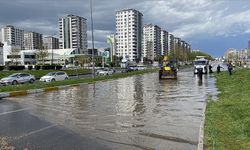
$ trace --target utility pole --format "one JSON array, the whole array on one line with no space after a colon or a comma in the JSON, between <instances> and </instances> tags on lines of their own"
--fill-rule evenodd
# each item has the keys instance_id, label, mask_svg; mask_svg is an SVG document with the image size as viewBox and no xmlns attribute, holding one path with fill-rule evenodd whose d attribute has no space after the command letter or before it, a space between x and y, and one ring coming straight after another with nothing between
<instances>
[{"instance_id":1,"label":"utility pole","mask_svg":"<svg viewBox=\"0 0 250 150\"><path fill-rule=\"evenodd\" d=\"M91 14L91 26L92 40L92 78L95 78L95 71L94 56L94 38L93 23L93 11L92 4L92 0L90 0L90 4Z\"/></svg>"}]
</instances>

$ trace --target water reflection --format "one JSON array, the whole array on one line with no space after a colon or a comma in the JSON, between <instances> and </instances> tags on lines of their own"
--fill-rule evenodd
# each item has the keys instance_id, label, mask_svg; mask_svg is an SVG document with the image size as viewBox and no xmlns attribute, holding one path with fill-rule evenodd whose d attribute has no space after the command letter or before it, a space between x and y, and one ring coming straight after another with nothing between
<instances>
[{"instance_id":1,"label":"water reflection","mask_svg":"<svg viewBox=\"0 0 250 150\"><path fill-rule=\"evenodd\" d=\"M202 118L202 113L208 93L216 96L216 90L214 86L214 80L209 76L204 76L201 85L190 70L185 70L178 73L178 80L166 81L159 81L157 73L142 75L105 82L98 82L94 84L84 85L79 88L75 88L49 93L31 95L24 99L18 98L11 98L31 108L32 113L54 123L62 125L78 133L96 138L106 144L112 149L155 149L159 150L174 149L196 149L198 138L200 122Z\"/></svg>"}]
</instances>

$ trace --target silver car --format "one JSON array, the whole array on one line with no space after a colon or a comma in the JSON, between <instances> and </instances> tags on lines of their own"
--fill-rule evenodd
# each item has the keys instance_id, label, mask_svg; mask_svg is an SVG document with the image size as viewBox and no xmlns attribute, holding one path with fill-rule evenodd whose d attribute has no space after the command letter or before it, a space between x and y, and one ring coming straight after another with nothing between
<instances>
[{"instance_id":1,"label":"silver car","mask_svg":"<svg viewBox=\"0 0 250 150\"><path fill-rule=\"evenodd\" d=\"M51 82L55 81L68 80L69 78L69 77L66 72L51 72L46 75L40 78L40 81L45 82Z\"/></svg>"},{"instance_id":2,"label":"silver car","mask_svg":"<svg viewBox=\"0 0 250 150\"><path fill-rule=\"evenodd\" d=\"M14 85L22 83L33 83L35 81L35 77L33 75L26 73L16 73L14 74L13 74L7 77L1 79L0 82L1 85L10 85L10 84Z\"/></svg>"}]
</instances>

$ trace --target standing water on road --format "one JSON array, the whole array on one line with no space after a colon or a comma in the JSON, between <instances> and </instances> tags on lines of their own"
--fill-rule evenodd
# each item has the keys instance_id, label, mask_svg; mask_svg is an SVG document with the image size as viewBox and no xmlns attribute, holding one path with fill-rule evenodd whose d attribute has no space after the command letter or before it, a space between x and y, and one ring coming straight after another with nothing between
<instances>
[{"instance_id":1,"label":"standing water on road","mask_svg":"<svg viewBox=\"0 0 250 150\"><path fill-rule=\"evenodd\" d=\"M208 75L203 77L202 82L199 82L197 77L193 75L193 72L189 70L183 70L178 73L178 80L164 81L159 81L157 73L148 74L119 79L111 81L99 82L95 84L87 84L78 88L74 88L48 93L44 93L22 97L9 99L16 101L22 105L29 108L31 113L45 119L50 122L63 126L81 135L91 137L106 145L111 149L125 150L130 149L155 149L159 150L178 149L193 150L197 148L200 124L201 123L203 111L208 95L216 95L216 89L214 83L214 79Z\"/></svg>"}]
</instances>

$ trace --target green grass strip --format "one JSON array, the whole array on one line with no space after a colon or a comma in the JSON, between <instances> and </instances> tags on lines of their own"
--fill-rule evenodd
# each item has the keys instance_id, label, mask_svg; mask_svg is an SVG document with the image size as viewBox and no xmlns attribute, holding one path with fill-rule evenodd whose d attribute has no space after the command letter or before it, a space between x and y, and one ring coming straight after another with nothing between
<instances>
[{"instance_id":1,"label":"green grass strip","mask_svg":"<svg viewBox=\"0 0 250 150\"><path fill-rule=\"evenodd\" d=\"M66 72L69 76L72 75L76 75L78 71L78 74L87 74L91 73L91 70L83 69L78 69L76 73L76 70L31 70L15 71L0 71L0 79L8 76L15 73L20 73L20 72L24 73L28 73L33 75L37 78L39 78L49 73L50 72L62 71Z\"/></svg>"},{"instance_id":2,"label":"green grass strip","mask_svg":"<svg viewBox=\"0 0 250 150\"><path fill-rule=\"evenodd\" d=\"M250 70L242 69L243 70L238 70L230 77L226 71L220 74L216 74L217 86L220 92L221 92L218 96L218 100L214 101L209 101L207 107L206 113L205 130L205 149L210 150L250 150Z\"/></svg>"},{"instance_id":3,"label":"green grass strip","mask_svg":"<svg viewBox=\"0 0 250 150\"><path fill-rule=\"evenodd\" d=\"M69 85L81 83L92 83L97 81L101 81L113 79L123 78L135 75L138 75L148 73L152 73L158 71L158 69L151 69L153 70L136 71L127 73L123 73L115 74L108 76L96 76L96 78L87 78L73 79L61 81L47 83L41 82L36 83L32 84L22 84L13 86L13 85L8 86L4 86L0 88L0 92L4 92L17 91L24 90L37 89L51 87L66 85Z\"/></svg>"}]
</instances>

